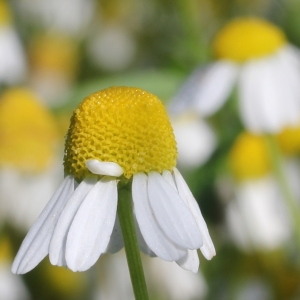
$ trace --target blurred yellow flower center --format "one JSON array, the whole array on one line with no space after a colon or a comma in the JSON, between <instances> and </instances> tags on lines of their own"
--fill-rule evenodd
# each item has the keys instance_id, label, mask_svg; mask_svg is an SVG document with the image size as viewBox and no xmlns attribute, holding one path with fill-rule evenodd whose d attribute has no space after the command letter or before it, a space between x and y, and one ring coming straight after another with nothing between
<instances>
[{"instance_id":1,"label":"blurred yellow flower center","mask_svg":"<svg viewBox=\"0 0 300 300\"><path fill-rule=\"evenodd\" d=\"M35 95L25 88L14 88L3 93L0 100L0 166L10 166L17 167L20 171L31 172L38 172L47 168L52 161L54 153L54 146L57 136L55 121L51 114L39 103Z\"/></svg>"},{"instance_id":2,"label":"blurred yellow flower center","mask_svg":"<svg viewBox=\"0 0 300 300\"><path fill-rule=\"evenodd\" d=\"M6 1L2 0L0 0L0 25L5 25L11 23L11 14L10 9Z\"/></svg>"},{"instance_id":3,"label":"blurred yellow flower center","mask_svg":"<svg viewBox=\"0 0 300 300\"><path fill-rule=\"evenodd\" d=\"M57 34L55 35L46 35L38 36L32 40L29 46L29 51L30 61L33 68L43 71L52 72L60 72L69 76L72 77L77 74L78 64L78 49L76 43L68 37Z\"/></svg>"},{"instance_id":4,"label":"blurred yellow flower center","mask_svg":"<svg viewBox=\"0 0 300 300\"><path fill-rule=\"evenodd\" d=\"M267 146L263 137L254 135L249 133L244 132L238 137L229 154L229 165L232 171L234 176L239 180L256 179L262 177L268 173L271 169L268 152Z\"/></svg>"},{"instance_id":5,"label":"blurred yellow flower center","mask_svg":"<svg viewBox=\"0 0 300 300\"><path fill-rule=\"evenodd\" d=\"M296 155L300 153L300 125L296 127L289 127L285 129L280 133L276 136L277 141L283 153L289 155Z\"/></svg>"},{"instance_id":6,"label":"blurred yellow flower center","mask_svg":"<svg viewBox=\"0 0 300 300\"><path fill-rule=\"evenodd\" d=\"M138 88L124 87L113 87L97 92L85 98L79 106L74 112L66 138L64 164L66 174L71 174L76 178L80 180L90 173L85 166L86 159L96 159L100 161L117 163L123 168L125 177L130 178L134 173L142 172L172 170L176 164L177 153L176 144L172 128L163 105L157 97L149 93Z\"/></svg>"},{"instance_id":7,"label":"blurred yellow flower center","mask_svg":"<svg viewBox=\"0 0 300 300\"><path fill-rule=\"evenodd\" d=\"M222 59L229 59L238 62L243 62L250 59L262 57L273 53L286 43L286 38L283 32L276 26L266 21L256 18L238 18L226 25L216 36L213 45L214 52L217 58Z\"/></svg>"},{"instance_id":8,"label":"blurred yellow flower center","mask_svg":"<svg viewBox=\"0 0 300 300\"><path fill-rule=\"evenodd\" d=\"M8 238L4 236L2 236L0 240L0 262L6 262L4 261L10 262L12 254L12 251L10 242Z\"/></svg>"}]
</instances>

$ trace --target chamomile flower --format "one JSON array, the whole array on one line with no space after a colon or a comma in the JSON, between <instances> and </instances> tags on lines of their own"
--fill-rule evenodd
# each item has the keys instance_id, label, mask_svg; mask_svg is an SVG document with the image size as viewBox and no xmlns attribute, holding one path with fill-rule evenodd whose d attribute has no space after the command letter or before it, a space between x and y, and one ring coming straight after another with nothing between
<instances>
[{"instance_id":1,"label":"chamomile flower","mask_svg":"<svg viewBox=\"0 0 300 300\"><path fill-rule=\"evenodd\" d=\"M268 250L275 249L284 245L291 238L292 230L292 222L281 191L273 174L269 157L266 143L263 137L245 132L240 135L230 151L229 160L229 164L236 182L233 188L233 198L228 204L225 211L227 225L232 237L234 241L241 249L246 251L257 250ZM295 174L295 170L290 164L286 164L285 168L286 174L290 181L295 181L295 175L299 181L299 176ZM293 184L293 187L298 185Z\"/></svg>"},{"instance_id":2,"label":"chamomile flower","mask_svg":"<svg viewBox=\"0 0 300 300\"><path fill-rule=\"evenodd\" d=\"M24 230L28 230L46 203L40 198L43 196L51 196L55 190L61 176L58 171L58 157L56 147L58 143L58 134L55 120L52 114L39 102L39 98L30 90L26 88L10 88L1 94L0 101L0 188L1 192L0 197L0 218L1 222L7 222L14 227Z\"/></svg>"},{"instance_id":3,"label":"chamomile flower","mask_svg":"<svg viewBox=\"0 0 300 300\"><path fill-rule=\"evenodd\" d=\"M248 17L250 18L237 18L228 23L216 36L213 43L214 54L217 60L206 67L195 71L183 86L173 100L177 107L188 106L197 111L204 117L212 115L222 107L236 84L237 85L239 110L241 119L248 131L259 133L265 132L270 133L278 132L287 126L293 126L299 121L300 107L300 89L299 85L300 77L299 67L300 63L300 53L297 48L289 44L282 30L276 26L262 19Z\"/></svg>"},{"instance_id":4,"label":"chamomile flower","mask_svg":"<svg viewBox=\"0 0 300 300\"><path fill-rule=\"evenodd\" d=\"M65 147L64 166L65 178L25 238L12 266L12 272L21 274L30 271L48 254L52 265L66 266L74 271L85 271L95 264L101 254L108 252L114 253L123 247L123 240L117 215L118 195L121 189L131 189L137 232L141 250L151 256L157 256L166 261L175 261L184 268L197 273L199 261L196 249L200 249L206 259L211 259L216 253L206 225L197 203L183 178L175 166L177 154L175 139L165 109L157 97L138 88L120 87L112 87L87 96L73 114L66 138Z\"/></svg>"}]
</instances>

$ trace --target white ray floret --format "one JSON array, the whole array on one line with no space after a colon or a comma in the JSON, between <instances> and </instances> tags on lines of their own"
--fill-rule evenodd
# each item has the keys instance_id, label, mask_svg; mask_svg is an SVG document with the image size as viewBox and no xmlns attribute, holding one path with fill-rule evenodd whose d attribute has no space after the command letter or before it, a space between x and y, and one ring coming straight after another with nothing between
<instances>
[{"instance_id":1,"label":"white ray floret","mask_svg":"<svg viewBox=\"0 0 300 300\"><path fill-rule=\"evenodd\" d=\"M115 179L111 180L112 179L103 178L96 183L93 188L83 202L75 216L68 233L66 248L66 261L69 268L74 271L84 271L91 267L98 259L107 247L112 232L116 217L118 195L117 192L117 183Z\"/></svg>"},{"instance_id":2,"label":"white ray floret","mask_svg":"<svg viewBox=\"0 0 300 300\"><path fill-rule=\"evenodd\" d=\"M71 176L67 176L57 191L52 197L36 221L29 231L23 242L19 251L12 265L12 272L20 274L27 273L37 265L48 253L49 244L56 224L59 216L70 195L74 192L74 180Z\"/></svg>"},{"instance_id":3,"label":"white ray floret","mask_svg":"<svg viewBox=\"0 0 300 300\"><path fill-rule=\"evenodd\" d=\"M87 160L86 163L86 167L94 174L110 176L117 177L121 176L124 172L122 168L117 163L111 162L102 162L98 160L94 159L90 160Z\"/></svg>"}]
</instances>

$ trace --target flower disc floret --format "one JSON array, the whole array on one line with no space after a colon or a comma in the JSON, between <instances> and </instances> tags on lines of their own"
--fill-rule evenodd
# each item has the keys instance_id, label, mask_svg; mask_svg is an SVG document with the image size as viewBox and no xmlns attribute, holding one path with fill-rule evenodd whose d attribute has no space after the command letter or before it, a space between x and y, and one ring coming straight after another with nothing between
<instances>
[{"instance_id":1,"label":"flower disc floret","mask_svg":"<svg viewBox=\"0 0 300 300\"><path fill-rule=\"evenodd\" d=\"M64 162L65 173L73 175L76 179L81 180L91 172L86 167L86 161L90 159L95 159L106 162L114 162L118 164L123 168L125 177L130 178L134 173L143 172L171 170L176 166L177 153L176 144L172 128L163 105L157 97L138 88L124 87L113 87L94 93L84 99L77 109L74 111L66 138Z\"/></svg>"},{"instance_id":2,"label":"flower disc floret","mask_svg":"<svg viewBox=\"0 0 300 300\"><path fill-rule=\"evenodd\" d=\"M283 32L276 26L266 21L256 18L237 18L224 27L216 36L213 45L215 56L220 59L229 59L238 62L243 62L250 59L259 58L273 53L286 43L286 38Z\"/></svg>"}]
</instances>

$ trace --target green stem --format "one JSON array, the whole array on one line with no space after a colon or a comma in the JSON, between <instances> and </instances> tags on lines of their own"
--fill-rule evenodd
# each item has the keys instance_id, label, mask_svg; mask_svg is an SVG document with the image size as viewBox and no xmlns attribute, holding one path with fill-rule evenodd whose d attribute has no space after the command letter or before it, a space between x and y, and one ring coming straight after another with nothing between
<instances>
[{"instance_id":1,"label":"green stem","mask_svg":"<svg viewBox=\"0 0 300 300\"><path fill-rule=\"evenodd\" d=\"M281 154L278 146L273 136L267 134L266 139L269 149L272 167L280 188L282 192L291 216L293 222L296 241L299 249L300 249L300 209L288 183L287 178L285 173Z\"/></svg>"},{"instance_id":2,"label":"green stem","mask_svg":"<svg viewBox=\"0 0 300 300\"><path fill-rule=\"evenodd\" d=\"M128 264L130 275L135 297L138 300L145 300L149 299L147 291L147 288L143 270L138 242L135 227L133 212L133 208L131 196L131 192L124 188L119 189L118 215L122 231L124 243L125 250Z\"/></svg>"}]
</instances>

